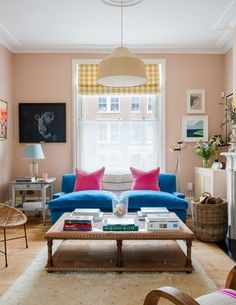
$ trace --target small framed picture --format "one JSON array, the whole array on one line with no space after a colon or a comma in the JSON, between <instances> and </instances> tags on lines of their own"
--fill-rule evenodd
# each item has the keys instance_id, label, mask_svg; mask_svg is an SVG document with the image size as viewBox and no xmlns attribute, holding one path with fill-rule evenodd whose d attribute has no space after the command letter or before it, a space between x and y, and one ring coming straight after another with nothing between
<instances>
[{"instance_id":1,"label":"small framed picture","mask_svg":"<svg viewBox=\"0 0 236 305\"><path fill-rule=\"evenodd\" d=\"M208 141L208 116L183 116L182 119L182 137L184 141L189 142L197 142L201 140L204 141Z\"/></svg>"},{"instance_id":2,"label":"small framed picture","mask_svg":"<svg viewBox=\"0 0 236 305\"><path fill-rule=\"evenodd\" d=\"M187 92L187 113L205 113L205 89L188 89Z\"/></svg>"},{"instance_id":3,"label":"small framed picture","mask_svg":"<svg viewBox=\"0 0 236 305\"><path fill-rule=\"evenodd\" d=\"M3 100L0 100L0 140L8 139L7 138L7 102Z\"/></svg>"}]
</instances>

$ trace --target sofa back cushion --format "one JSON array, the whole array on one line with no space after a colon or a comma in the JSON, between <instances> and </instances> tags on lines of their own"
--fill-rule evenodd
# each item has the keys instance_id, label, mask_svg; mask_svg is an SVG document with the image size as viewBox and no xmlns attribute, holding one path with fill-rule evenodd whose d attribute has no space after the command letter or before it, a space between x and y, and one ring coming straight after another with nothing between
<instances>
[{"instance_id":1,"label":"sofa back cushion","mask_svg":"<svg viewBox=\"0 0 236 305\"><path fill-rule=\"evenodd\" d=\"M103 189L108 191L112 191L116 193L121 193L124 191L130 190L133 180L133 178L131 174L120 174L116 173L118 174L104 174L103 179ZM158 182L161 192L162 191L170 193L176 192L176 175L169 173L160 173L159 179ZM64 174L62 178L62 192L68 193L73 192L76 176L73 172L69 174Z\"/></svg>"},{"instance_id":2,"label":"sofa back cushion","mask_svg":"<svg viewBox=\"0 0 236 305\"><path fill-rule=\"evenodd\" d=\"M82 170L78 169L76 169L76 178L74 186L74 192L78 191L87 190L101 190L102 188L102 181L105 169L105 167L101 167L103 168L97 170L93 172L86 172Z\"/></svg>"},{"instance_id":3,"label":"sofa back cushion","mask_svg":"<svg viewBox=\"0 0 236 305\"><path fill-rule=\"evenodd\" d=\"M133 178L131 174L129 173L117 173L115 174L105 174L103 178L103 190L110 191L114 192L118 194L131 189L132 181L133 183Z\"/></svg>"},{"instance_id":4,"label":"sofa back cushion","mask_svg":"<svg viewBox=\"0 0 236 305\"><path fill-rule=\"evenodd\" d=\"M74 173L70 173L68 174L64 174L62 178L62 192L69 193L73 192L76 178L76 175Z\"/></svg>"},{"instance_id":5,"label":"sofa back cushion","mask_svg":"<svg viewBox=\"0 0 236 305\"><path fill-rule=\"evenodd\" d=\"M158 183L161 191L165 192L172 193L176 192L176 175L171 173L161 173L159 177Z\"/></svg>"},{"instance_id":6,"label":"sofa back cushion","mask_svg":"<svg viewBox=\"0 0 236 305\"><path fill-rule=\"evenodd\" d=\"M131 187L132 190L147 190L160 191L160 189L158 183L159 176L160 172L160 168L159 167L151 170L149 171L144 171L131 167L130 169L133 176L133 183Z\"/></svg>"}]
</instances>

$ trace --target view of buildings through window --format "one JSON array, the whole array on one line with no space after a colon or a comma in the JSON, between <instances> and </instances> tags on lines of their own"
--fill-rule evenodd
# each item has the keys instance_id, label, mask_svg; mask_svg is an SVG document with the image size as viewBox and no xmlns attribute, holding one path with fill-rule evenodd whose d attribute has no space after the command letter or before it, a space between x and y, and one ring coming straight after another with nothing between
<instances>
[{"instance_id":1,"label":"view of buildings through window","mask_svg":"<svg viewBox=\"0 0 236 305\"><path fill-rule=\"evenodd\" d=\"M158 154L157 145L160 129L158 126L160 124L159 119L158 107L159 103L159 95L121 95L111 96L81 96L82 110L82 115L80 121L80 140L81 154L80 159L82 168L89 170L104 166L106 167L107 171L129 170L130 166L146 169L150 168L158 164Z\"/></svg>"}]
</instances>

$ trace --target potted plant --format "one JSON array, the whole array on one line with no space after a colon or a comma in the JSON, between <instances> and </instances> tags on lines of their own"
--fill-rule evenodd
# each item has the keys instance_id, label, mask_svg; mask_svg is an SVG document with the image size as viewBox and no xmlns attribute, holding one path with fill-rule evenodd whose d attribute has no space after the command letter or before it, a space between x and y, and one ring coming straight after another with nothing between
<instances>
[{"instance_id":1,"label":"potted plant","mask_svg":"<svg viewBox=\"0 0 236 305\"><path fill-rule=\"evenodd\" d=\"M213 157L216 153L219 145L220 146L222 144L222 140L220 136L212 136L209 142L205 142L201 141L198 142L195 147L195 151L197 155L203 158L203 167L209 167L211 166L209 161L211 157Z\"/></svg>"}]
</instances>

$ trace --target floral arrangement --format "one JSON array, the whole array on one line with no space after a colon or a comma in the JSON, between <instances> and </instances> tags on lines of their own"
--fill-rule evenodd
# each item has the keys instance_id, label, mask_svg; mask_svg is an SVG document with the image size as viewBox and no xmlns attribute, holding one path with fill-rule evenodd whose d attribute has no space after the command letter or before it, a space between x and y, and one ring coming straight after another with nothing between
<instances>
[{"instance_id":1,"label":"floral arrangement","mask_svg":"<svg viewBox=\"0 0 236 305\"><path fill-rule=\"evenodd\" d=\"M196 146L195 149L196 154L204 159L208 160L209 159L213 156L215 155L216 147L216 146L209 142L205 142L199 141Z\"/></svg>"},{"instance_id":2,"label":"floral arrangement","mask_svg":"<svg viewBox=\"0 0 236 305\"><path fill-rule=\"evenodd\" d=\"M225 117L222 123L221 122L221 127L222 129L224 125L229 122L232 122L232 125L236 125L236 94L233 98L232 103L228 104L226 108L225 109L226 112Z\"/></svg>"},{"instance_id":3,"label":"floral arrangement","mask_svg":"<svg viewBox=\"0 0 236 305\"><path fill-rule=\"evenodd\" d=\"M213 156L214 156L217 150L218 146L222 145L223 143L222 139L220 135L215 135L210 138L209 142L206 142L200 141L196 144L195 149L196 154L204 159L208 160Z\"/></svg>"}]
</instances>

